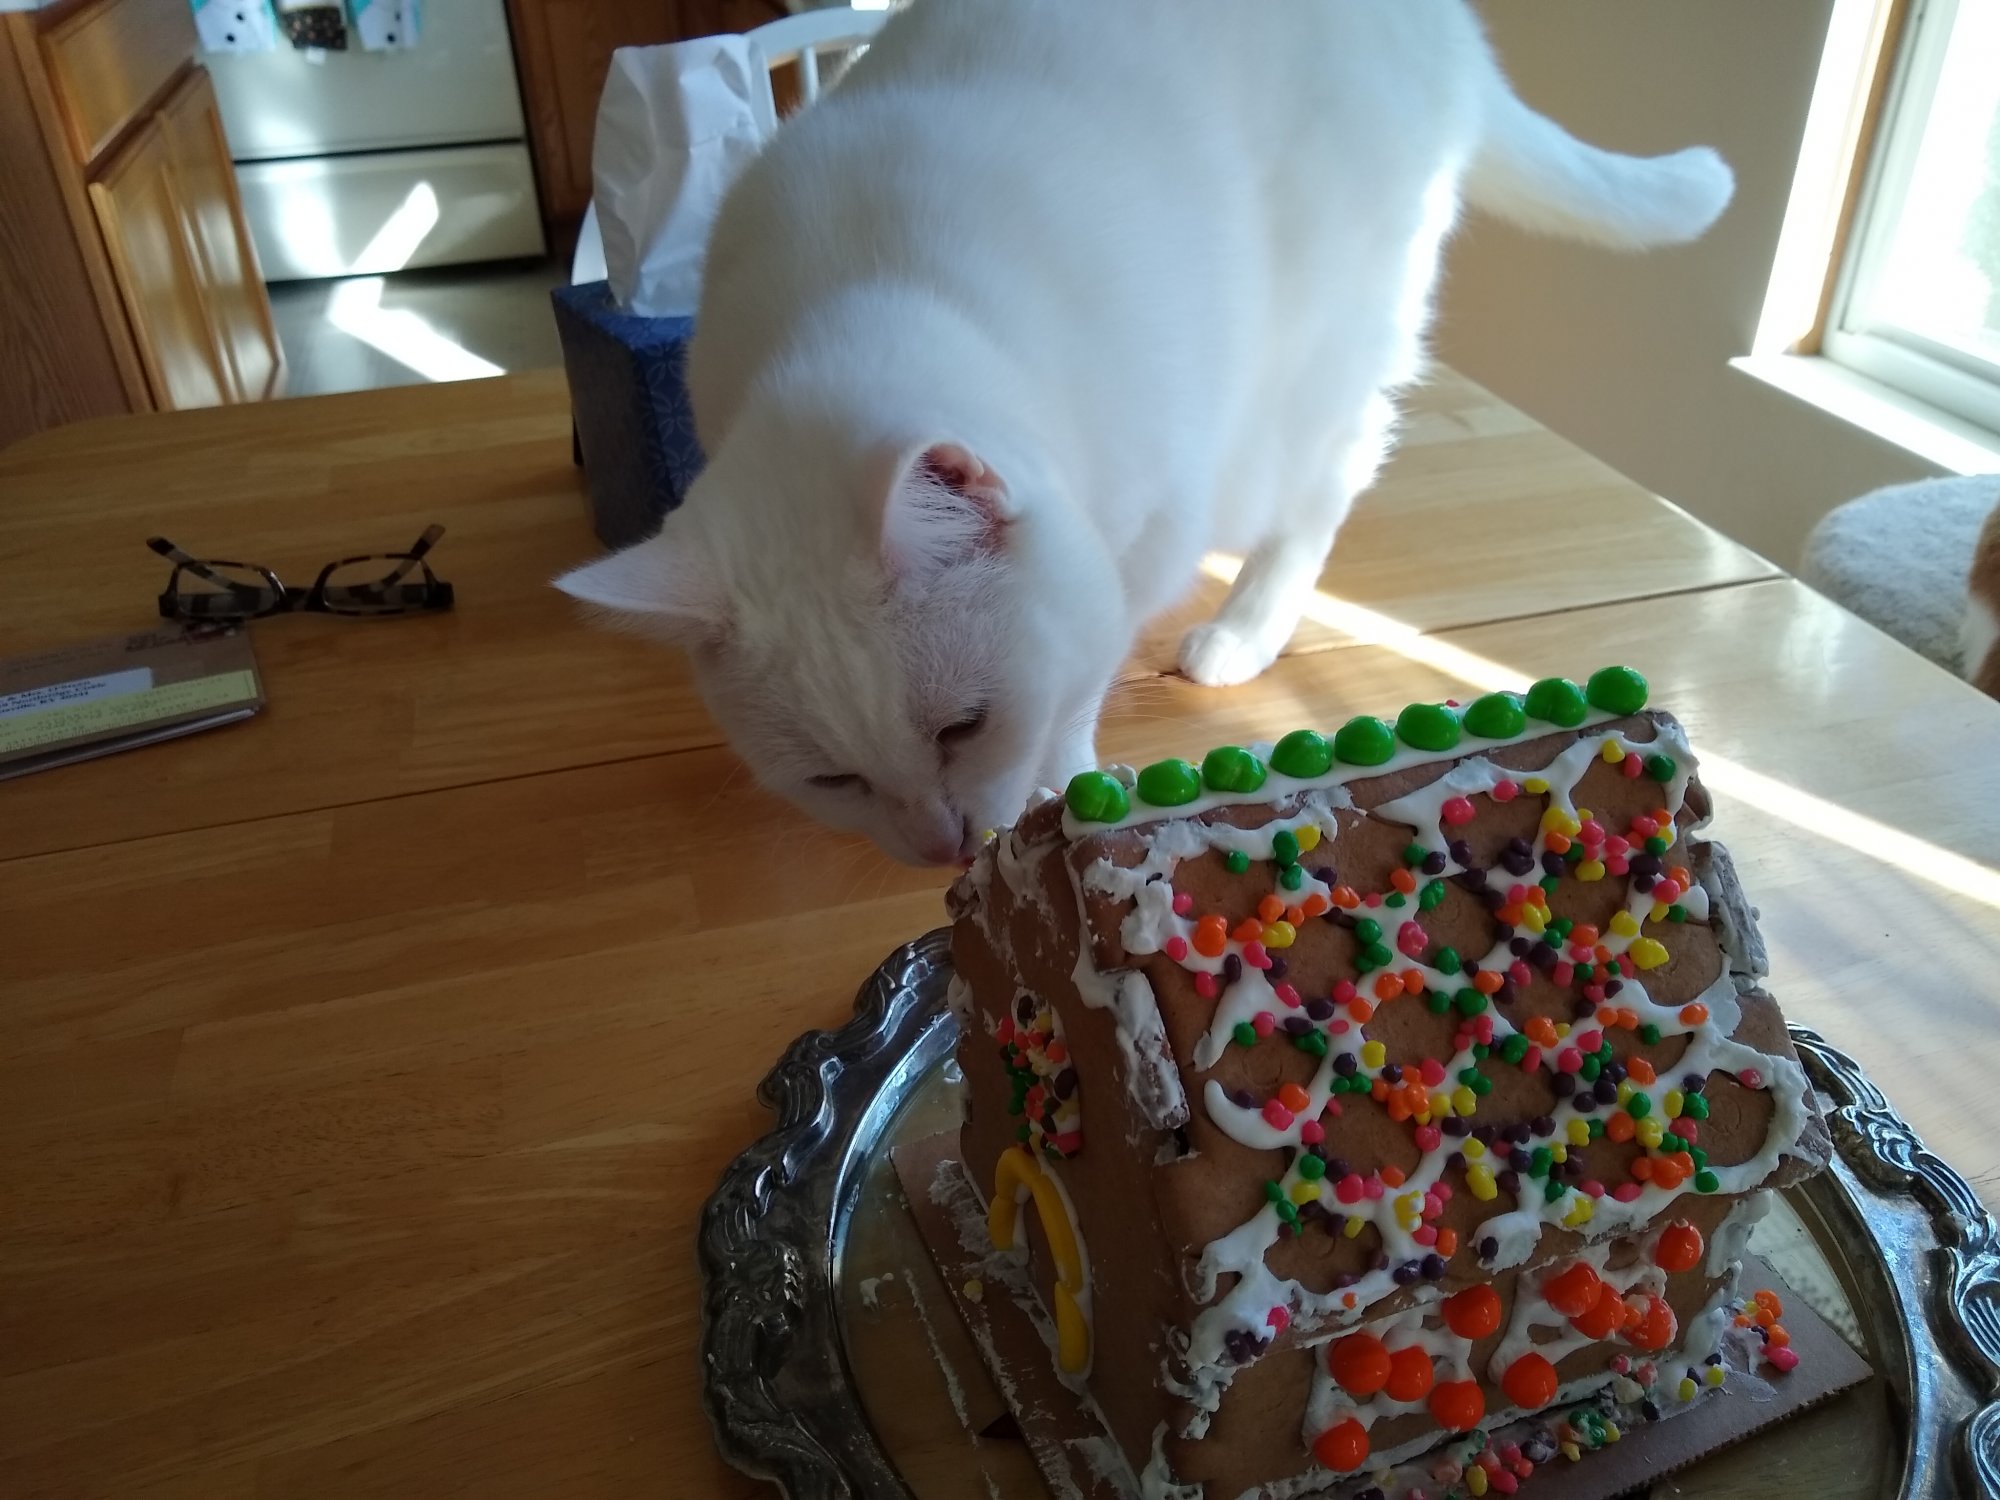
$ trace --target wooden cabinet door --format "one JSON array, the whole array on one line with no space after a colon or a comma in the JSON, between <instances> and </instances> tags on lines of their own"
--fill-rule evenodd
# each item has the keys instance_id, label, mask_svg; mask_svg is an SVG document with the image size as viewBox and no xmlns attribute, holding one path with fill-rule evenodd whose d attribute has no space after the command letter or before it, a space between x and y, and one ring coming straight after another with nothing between
<instances>
[{"instance_id":1,"label":"wooden cabinet door","mask_svg":"<svg viewBox=\"0 0 2000 1500\"><path fill-rule=\"evenodd\" d=\"M222 404L234 398L234 378L214 340L202 288L203 273L176 190L171 144L158 118L146 121L90 185L90 194L156 407L170 409Z\"/></svg>"},{"instance_id":2,"label":"wooden cabinet door","mask_svg":"<svg viewBox=\"0 0 2000 1500\"><path fill-rule=\"evenodd\" d=\"M266 289L244 218L234 172L210 79L199 67L162 108L159 117L171 154L176 191L197 259L213 340L232 374L235 399L251 402L274 395L283 361Z\"/></svg>"}]
</instances>

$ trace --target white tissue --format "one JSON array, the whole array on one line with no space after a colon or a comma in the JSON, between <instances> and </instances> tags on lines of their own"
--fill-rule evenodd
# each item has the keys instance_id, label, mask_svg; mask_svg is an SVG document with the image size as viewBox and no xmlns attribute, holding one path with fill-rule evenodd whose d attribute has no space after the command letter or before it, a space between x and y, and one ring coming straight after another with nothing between
<instances>
[{"instance_id":1,"label":"white tissue","mask_svg":"<svg viewBox=\"0 0 2000 1500\"><path fill-rule=\"evenodd\" d=\"M594 193L611 293L623 309L647 316L691 315L697 305L703 254L720 201L739 171L755 156L777 125L769 74L760 54L741 36L729 35L614 51L597 118L593 152Z\"/></svg>"}]
</instances>

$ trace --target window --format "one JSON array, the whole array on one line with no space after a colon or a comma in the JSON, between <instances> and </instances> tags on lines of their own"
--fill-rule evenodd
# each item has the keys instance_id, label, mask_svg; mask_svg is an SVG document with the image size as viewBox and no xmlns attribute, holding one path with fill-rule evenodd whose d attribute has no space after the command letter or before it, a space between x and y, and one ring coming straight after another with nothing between
<instances>
[{"instance_id":1,"label":"window","mask_svg":"<svg viewBox=\"0 0 2000 1500\"><path fill-rule=\"evenodd\" d=\"M1842 365L1989 431L2000 432L2000 0L1910 0L1867 172L1821 339L1821 353Z\"/></svg>"}]
</instances>

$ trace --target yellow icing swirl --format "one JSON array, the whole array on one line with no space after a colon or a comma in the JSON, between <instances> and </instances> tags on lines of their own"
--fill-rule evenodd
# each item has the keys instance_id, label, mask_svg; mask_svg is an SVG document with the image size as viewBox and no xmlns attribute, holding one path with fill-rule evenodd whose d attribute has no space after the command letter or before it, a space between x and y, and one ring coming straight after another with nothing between
<instances>
[{"instance_id":1,"label":"yellow icing swirl","mask_svg":"<svg viewBox=\"0 0 2000 1500\"><path fill-rule=\"evenodd\" d=\"M989 1205L988 1224L990 1237L997 1248L1013 1249L1019 1232L1019 1210L1022 1203L1033 1198L1054 1259L1057 1277L1054 1295L1058 1340L1058 1361L1064 1372L1077 1373L1090 1363L1090 1330L1080 1299L1086 1291L1079 1234L1057 1185L1031 1153L1017 1145L1002 1152L996 1168L994 1195Z\"/></svg>"}]
</instances>

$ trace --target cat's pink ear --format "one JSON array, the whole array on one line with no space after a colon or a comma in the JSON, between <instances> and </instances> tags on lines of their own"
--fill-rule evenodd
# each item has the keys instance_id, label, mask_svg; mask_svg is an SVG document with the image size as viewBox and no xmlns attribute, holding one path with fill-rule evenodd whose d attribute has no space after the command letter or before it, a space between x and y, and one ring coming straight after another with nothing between
<instances>
[{"instance_id":1,"label":"cat's pink ear","mask_svg":"<svg viewBox=\"0 0 2000 1500\"><path fill-rule=\"evenodd\" d=\"M728 632L729 610L704 546L693 535L669 526L666 532L573 570L554 580L555 587L594 609L610 613L612 622L628 628L664 635L687 644L719 642Z\"/></svg>"},{"instance_id":2,"label":"cat's pink ear","mask_svg":"<svg viewBox=\"0 0 2000 1500\"><path fill-rule=\"evenodd\" d=\"M968 448L946 441L898 458L883 515L882 546L885 561L897 575L920 575L1004 549L1007 528L1017 512L1013 498L1003 477Z\"/></svg>"}]
</instances>

